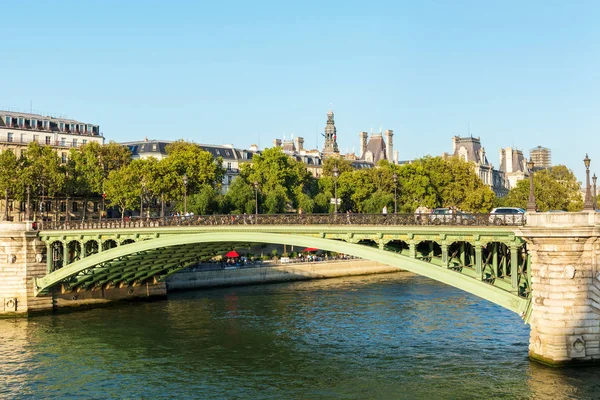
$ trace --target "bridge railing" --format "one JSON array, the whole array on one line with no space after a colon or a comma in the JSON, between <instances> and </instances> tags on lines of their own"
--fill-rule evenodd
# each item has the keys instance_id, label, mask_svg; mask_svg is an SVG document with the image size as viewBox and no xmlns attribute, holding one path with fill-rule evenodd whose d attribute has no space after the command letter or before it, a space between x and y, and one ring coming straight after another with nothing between
<instances>
[{"instance_id":1,"label":"bridge railing","mask_svg":"<svg viewBox=\"0 0 600 400\"><path fill-rule=\"evenodd\" d=\"M497 225L518 226L525 225L526 220L524 215L501 215L457 213L453 214L395 214L332 213L328 214L253 214L199 215L163 217L154 218L130 217L118 219L56 221L39 223L39 229L46 230L101 229L171 227L182 226L247 225L365 225L388 226L422 226L435 225L458 226L484 226Z\"/></svg>"}]
</instances>

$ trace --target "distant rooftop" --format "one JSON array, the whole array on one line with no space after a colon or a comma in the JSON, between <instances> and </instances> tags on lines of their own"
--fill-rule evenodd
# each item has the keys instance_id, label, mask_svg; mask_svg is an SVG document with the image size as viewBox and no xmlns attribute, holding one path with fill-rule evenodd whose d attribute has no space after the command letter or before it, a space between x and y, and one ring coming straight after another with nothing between
<instances>
[{"instance_id":1,"label":"distant rooftop","mask_svg":"<svg viewBox=\"0 0 600 400\"><path fill-rule=\"evenodd\" d=\"M102 136L99 125L87 123L72 119L49 116L38 114L14 111L0 110L0 128L40 131L58 132L79 135Z\"/></svg>"}]
</instances>

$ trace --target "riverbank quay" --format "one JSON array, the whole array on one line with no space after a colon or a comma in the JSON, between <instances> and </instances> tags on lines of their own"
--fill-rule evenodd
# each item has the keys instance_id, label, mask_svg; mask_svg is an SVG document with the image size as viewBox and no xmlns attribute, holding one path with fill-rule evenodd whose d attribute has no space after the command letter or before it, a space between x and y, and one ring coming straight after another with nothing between
<instances>
[{"instance_id":1,"label":"riverbank quay","mask_svg":"<svg viewBox=\"0 0 600 400\"><path fill-rule=\"evenodd\" d=\"M237 266L214 269L202 269L182 271L171 276L167 279L167 291L191 290L223 286L232 286L318 279L324 279L351 276L401 272L401 269L372 261L359 259L322 261L313 262L250 266Z\"/></svg>"}]
</instances>

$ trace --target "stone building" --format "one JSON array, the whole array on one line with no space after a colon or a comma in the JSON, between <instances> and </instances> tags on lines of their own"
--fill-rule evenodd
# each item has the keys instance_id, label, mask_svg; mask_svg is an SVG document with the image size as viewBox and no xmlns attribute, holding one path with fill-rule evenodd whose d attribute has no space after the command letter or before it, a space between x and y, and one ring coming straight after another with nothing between
<instances>
[{"instance_id":1,"label":"stone building","mask_svg":"<svg viewBox=\"0 0 600 400\"><path fill-rule=\"evenodd\" d=\"M507 187L509 190L516 187L518 181L526 178L529 176L526 164L526 161L521 150L513 149L512 147L508 147L500 150L500 164L499 171L503 173L505 178Z\"/></svg>"},{"instance_id":2,"label":"stone building","mask_svg":"<svg viewBox=\"0 0 600 400\"><path fill-rule=\"evenodd\" d=\"M359 133L360 141L360 155L359 159L363 161L369 162L375 165L381 160L387 160L391 163L398 164L398 152L393 152L393 130L388 129L383 133L381 132L378 134L371 133L370 138L368 133L363 131Z\"/></svg>"},{"instance_id":3,"label":"stone building","mask_svg":"<svg viewBox=\"0 0 600 400\"><path fill-rule=\"evenodd\" d=\"M551 154L551 150L542 146L538 146L530 150L530 157L534 164L534 169L544 169L552 167Z\"/></svg>"},{"instance_id":4,"label":"stone building","mask_svg":"<svg viewBox=\"0 0 600 400\"><path fill-rule=\"evenodd\" d=\"M310 150L304 148L304 138L300 137L296 137L289 140L274 139L273 143L274 147L281 147L284 153L298 161L304 163L308 171L316 178L320 177L322 170L323 159L324 155L316 149ZM332 156L336 154L335 152L330 154ZM337 149L337 144L335 144L335 148Z\"/></svg>"},{"instance_id":5,"label":"stone building","mask_svg":"<svg viewBox=\"0 0 600 400\"><path fill-rule=\"evenodd\" d=\"M337 141L337 131L335 126L334 117L334 112L330 109L327 115L327 121L324 133L325 139L324 145L322 153L324 158L325 157L339 154L339 151Z\"/></svg>"},{"instance_id":6,"label":"stone building","mask_svg":"<svg viewBox=\"0 0 600 400\"><path fill-rule=\"evenodd\" d=\"M98 125L82 122L75 120L29 113L6 111L0 110L0 151L10 150L18 157L22 155L29 143L34 142L52 147L61 158L63 164L67 161L69 149L82 146L89 142L96 142L100 145L104 145L104 138Z\"/></svg>"},{"instance_id":7,"label":"stone building","mask_svg":"<svg viewBox=\"0 0 600 400\"><path fill-rule=\"evenodd\" d=\"M474 164L475 172L485 185L489 185L498 197L504 197L508 192L508 187L503 171L495 170L492 164L488 161L484 147L481 146L480 138L453 136L453 152L450 156L456 156L463 160ZM444 153L442 157L448 157L448 153Z\"/></svg>"}]
</instances>

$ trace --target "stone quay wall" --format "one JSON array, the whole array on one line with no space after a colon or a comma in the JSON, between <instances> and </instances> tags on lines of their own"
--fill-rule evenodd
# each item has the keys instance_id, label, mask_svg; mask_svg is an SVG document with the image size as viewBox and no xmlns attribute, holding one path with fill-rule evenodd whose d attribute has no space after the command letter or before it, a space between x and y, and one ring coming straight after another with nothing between
<instances>
[{"instance_id":1,"label":"stone quay wall","mask_svg":"<svg viewBox=\"0 0 600 400\"><path fill-rule=\"evenodd\" d=\"M290 264L279 264L275 266L245 267L234 269L210 270L189 272L185 271L172 275L167 280L168 290L181 290L214 287L292 281L329 278L349 276L397 272L402 270L383 264L367 260L354 259L356 260L317 262Z\"/></svg>"}]
</instances>

